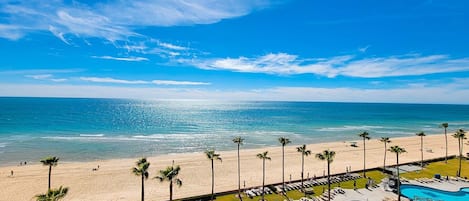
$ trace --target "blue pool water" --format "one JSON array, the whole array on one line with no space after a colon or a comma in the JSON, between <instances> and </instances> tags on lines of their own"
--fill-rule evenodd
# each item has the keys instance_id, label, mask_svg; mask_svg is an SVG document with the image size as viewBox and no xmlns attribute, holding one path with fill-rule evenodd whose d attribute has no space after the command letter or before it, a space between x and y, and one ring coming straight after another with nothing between
<instances>
[{"instance_id":1,"label":"blue pool water","mask_svg":"<svg viewBox=\"0 0 469 201\"><path fill-rule=\"evenodd\" d=\"M469 188L461 188L460 191L453 192L449 191L445 191L421 186L413 185L409 185L403 184L405 185L401 185L401 194L411 199L416 200L416 198L423 198L427 199L429 198L436 201L468 201L469 199Z\"/></svg>"}]
</instances>

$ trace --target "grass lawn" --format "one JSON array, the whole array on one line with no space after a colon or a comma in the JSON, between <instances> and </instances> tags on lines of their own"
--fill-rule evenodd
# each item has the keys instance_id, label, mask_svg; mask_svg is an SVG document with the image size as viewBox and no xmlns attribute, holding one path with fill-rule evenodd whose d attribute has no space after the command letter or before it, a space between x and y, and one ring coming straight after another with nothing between
<instances>
[{"instance_id":1,"label":"grass lawn","mask_svg":"<svg viewBox=\"0 0 469 201\"><path fill-rule=\"evenodd\" d=\"M371 177L376 183L382 182L380 181L386 176L379 171L370 171L366 173L367 177ZM228 194L230 195L218 196L216 200L219 201L236 201L240 200L236 196L236 194ZM287 193L287 197L297 200L304 196L304 194L297 190L289 191ZM271 201L282 201L286 199L284 196L277 194L272 194L268 195L265 195L265 199ZM323 193L323 190L327 191L327 185L323 185L321 186L316 186L313 188L315 195L319 195ZM349 189L353 189L353 179L352 181L342 182L340 185L341 188ZM363 178L357 179L357 188L365 188L365 186L367 179ZM261 196L256 196L251 199L248 197L244 197L242 201L257 201L261 199ZM332 184L330 188L338 187L339 184Z\"/></svg>"},{"instance_id":2,"label":"grass lawn","mask_svg":"<svg viewBox=\"0 0 469 201\"><path fill-rule=\"evenodd\" d=\"M459 159L456 158L448 160L448 164L447 164L443 161L430 163L429 165L428 165L421 171L405 173L401 173L401 177L408 179L423 178L433 178L435 174L440 174L442 177L446 177L446 175L452 176L456 176L456 172L458 171L459 163ZM461 168L462 166L461 177L469 177L469 164L468 160L464 159L462 159Z\"/></svg>"},{"instance_id":3,"label":"grass lawn","mask_svg":"<svg viewBox=\"0 0 469 201\"><path fill-rule=\"evenodd\" d=\"M448 165L443 161L431 163L425 167L422 171L405 173L401 173L401 177L408 179L425 178L432 178L436 174L440 174L443 178L447 175L451 176L455 176L458 169L459 162L458 158L448 160ZM379 171L367 171L367 177L371 177L376 183L380 183L382 179L386 177L386 175ZM236 201L240 200L236 196L236 194L228 194L230 195L219 196L215 199L218 201ZM462 177L469 177L469 160L462 159ZM287 191L287 197L297 200L304 196L304 194L297 190ZM268 195L265 195L265 199L271 201L282 201L286 199L284 196L277 194L272 194ZM327 185L313 187L315 194L311 196L320 195L325 191L327 191ZM340 183L340 188L349 189L353 189L353 181L348 181ZM357 188L364 188L367 181L365 178L361 178L356 180ZM256 196L251 199L248 197L243 197L243 201L257 201L261 199L261 196ZM331 189L339 186L339 184L331 184Z\"/></svg>"}]
</instances>

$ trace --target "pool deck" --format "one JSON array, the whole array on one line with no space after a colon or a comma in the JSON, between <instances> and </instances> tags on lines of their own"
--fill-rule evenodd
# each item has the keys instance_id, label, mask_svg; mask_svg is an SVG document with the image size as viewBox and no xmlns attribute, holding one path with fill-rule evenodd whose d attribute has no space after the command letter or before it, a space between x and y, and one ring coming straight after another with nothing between
<instances>
[{"instance_id":1,"label":"pool deck","mask_svg":"<svg viewBox=\"0 0 469 201\"><path fill-rule=\"evenodd\" d=\"M334 201L390 201L397 200L397 195L390 191L385 191L381 184L380 183L380 187L372 189L359 189L355 190L351 189L344 189L345 193L346 194L342 194L336 195L333 200ZM406 197L401 197L401 201L409 201Z\"/></svg>"},{"instance_id":2,"label":"pool deck","mask_svg":"<svg viewBox=\"0 0 469 201\"><path fill-rule=\"evenodd\" d=\"M385 190L382 183L376 188L351 190L353 189L344 189L345 194L339 194L334 197L333 201L390 201L397 200L397 195L390 191ZM469 180L457 180L455 178L447 180L442 180L440 181L432 179L428 179L410 180L402 183L405 184L410 184L424 186L437 189L448 191L458 191L462 188L469 187ZM408 201L409 199L402 197L401 198L402 201Z\"/></svg>"}]
</instances>

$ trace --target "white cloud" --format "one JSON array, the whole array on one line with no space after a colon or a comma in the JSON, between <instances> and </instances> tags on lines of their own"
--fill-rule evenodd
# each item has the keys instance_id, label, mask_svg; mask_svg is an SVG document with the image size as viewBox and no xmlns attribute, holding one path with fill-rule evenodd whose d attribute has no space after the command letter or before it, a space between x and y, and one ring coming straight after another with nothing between
<instances>
[{"instance_id":1,"label":"white cloud","mask_svg":"<svg viewBox=\"0 0 469 201\"><path fill-rule=\"evenodd\" d=\"M270 1L262 0L236 0L223 1L211 0L189 1L184 0L164 1L142 0L126 0L89 3L83 3L76 1L50 0L51 1L31 0L30 1L0 2L0 11L6 20L0 26L0 37L11 39L18 39L29 33L37 31L50 31L62 41L69 41L68 37L90 37L103 38L110 41L126 41L131 37L140 37L146 38L135 31L143 26L172 26L215 23L221 20L246 15L254 10L268 6ZM178 46L166 45L168 49L182 48Z\"/></svg>"},{"instance_id":2,"label":"white cloud","mask_svg":"<svg viewBox=\"0 0 469 201\"><path fill-rule=\"evenodd\" d=\"M128 87L83 85L79 86L73 85L46 85L10 84L0 83L0 96L21 96L44 97L83 97L106 98L126 98L149 99L200 99L205 100L209 99L216 100L260 100L283 101L329 101L352 102L371 102L414 103L453 103L466 104L469 97L469 88L465 88L451 87L451 85L444 85L432 87L426 87L416 86L403 88L387 89L333 88L291 87L277 87L264 89L250 90L215 90L186 88Z\"/></svg>"},{"instance_id":3,"label":"white cloud","mask_svg":"<svg viewBox=\"0 0 469 201\"><path fill-rule=\"evenodd\" d=\"M164 80L154 80L151 82L157 85L210 85L211 83L204 82L200 82L184 81L165 80Z\"/></svg>"},{"instance_id":4,"label":"white cloud","mask_svg":"<svg viewBox=\"0 0 469 201\"><path fill-rule=\"evenodd\" d=\"M52 77L52 74L41 74L37 75L28 75L24 76L27 77L35 79L47 79Z\"/></svg>"},{"instance_id":5,"label":"white cloud","mask_svg":"<svg viewBox=\"0 0 469 201\"><path fill-rule=\"evenodd\" d=\"M362 47L358 49L358 51L363 53L367 51L370 46L364 46L366 47Z\"/></svg>"},{"instance_id":6,"label":"white cloud","mask_svg":"<svg viewBox=\"0 0 469 201\"><path fill-rule=\"evenodd\" d=\"M0 75L25 75L44 74L55 74L62 73L60 74L67 73L74 73L81 72L84 70L80 69L26 69L22 70L10 70L0 71Z\"/></svg>"},{"instance_id":7,"label":"white cloud","mask_svg":"<svg viewBox=\"0 0 469 201\"><path fill-rule=\"evenodd\" d=\"M209 85L212 83L203 82L185 81L165 80L155 80L151 81L137 80L128 80L118 79L107 77L79 77L79 80L91 82L102 83L126 84L146 84L167 85L180 85L178 86L185 85ZM48 76L46 75L37 75L40 76Z\"/></svg>"},{"instance_id":8,"label":"white cloud","mask_svg":"<svg viewBox=\"0 0 469 201\"><path fill-rule=\"evenodd\" d=\"M36 75L25 75L25 77L26 77L38 80L46 80L56 82L63 82L68 80L64 78L53 78L55 77L51 74L38 74Z\"/></svg>"},{"instance_id":9,"label":"white cloud","mask_svg":"<svg viewBox=\"0 0 469 201\"><path fill-rule=\"evenodd\" d=\"M127 80L117 79L106 77L81 77L78 79L85 81L101 83L108 83L125 84L147 84L151 82L139 80Z\"/></svg>"},{"instance_id":10,"label":"white cloud","mask_svg":"<svg viewBox=\"0 0 469 201\"><path fill-rule=\"evenodd\" d=\"M188 50L189 48L181 46L168 43L162 42L158 42L158 45L165 48L173 50L177 50L181 51L184 50Z\"/></svg>"},{"instance_id":11,"label":"white cloud","mask_svg":"<svg viewBox=\"0 0 469 201\"><path fill-rule=\"evenodd\" d=\"M150 60L148 58L140 57L120 57L104 56L92 56L92 58L96 58L103 59L111 60L126 61L146 61Z\"/></svg>"},{"instance_id":12,"label":"white cloud","mask_svg":"<svg viewBox=\"0 0 469 201\"><path fill-rule=\"evenodd\" d=\"M415 55L404 55L385 57L363 58L357 58L352 55L339 56L328 58L300 58L296 55L292 55L285 53L279 53L275 54L272 53L261 56L252 58L243 57L235 58L223 58L207 59L203 60L199 59L189 60L180 59L179 62L195 66L202 69L213 70L226 70L238 72L261 73L284 75L301 74L313 74L330 77L343 76L367 78L371 78L401 76L409 76L455 72L469 71L469 58L465 58L453 59L446 55L431 55L427 56Z\"/></svg>"}]
</instances>

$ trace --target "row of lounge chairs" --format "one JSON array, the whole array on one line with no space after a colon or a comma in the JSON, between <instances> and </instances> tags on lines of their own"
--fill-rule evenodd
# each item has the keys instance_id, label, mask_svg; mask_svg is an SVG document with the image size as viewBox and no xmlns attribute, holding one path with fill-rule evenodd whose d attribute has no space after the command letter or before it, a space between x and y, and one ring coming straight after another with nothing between
<instances>
[{"instance_id":1,"label":"row of lounge chairs","mask_svg":"<svg viewBox=\"0 0 469 201\"><path fill-rule=\"evenodd\" d=\"M262 187L258 187L260 188L255 188L247 190L244 191L246 195L247 195L251 198L257 196L261 196L262 194ZM274 191L268 187L264 187L264 194L267 195L265 194L270 194L274 193Z\"/></svg>"},{"instance_id":2,"label":"row of lounge chairs","mask_svg":"<svg viewBox=\"0 0 469 201\"><path fill-rule=\"evenodd\" d=\"M331 184L334 183L344 182L346 181L355 180L360 178L362 177L358 174L345 174L347 175L334 176L330 178ZM314 179L306 180L303 182L305 188L313 187L314 186L327 185L327 178L322 178L320 179ZM297 182L293 183L285 184L285 190L288 191L294 190L298 190L302 188L301 183L302 182ZM277 192L283 192L283 185L281 184L274 187L279 191Z\"/></svg>"},{"instance_id":3,"label":"row of lounge chairs","mask_svg":"<svg viewBox=\"0 0 469 201\"><path fill-rule=\"evenodd\" d=\"M307 197L300 198L300 200L298 201L327 201L328 199L328 194L329 193L325 192L323 194L316 197L306 198ZM345 194L345 191L341 188L335 188L331 190L331 201L336 195L341 194Z\"/></svg>"}]
</instances>

